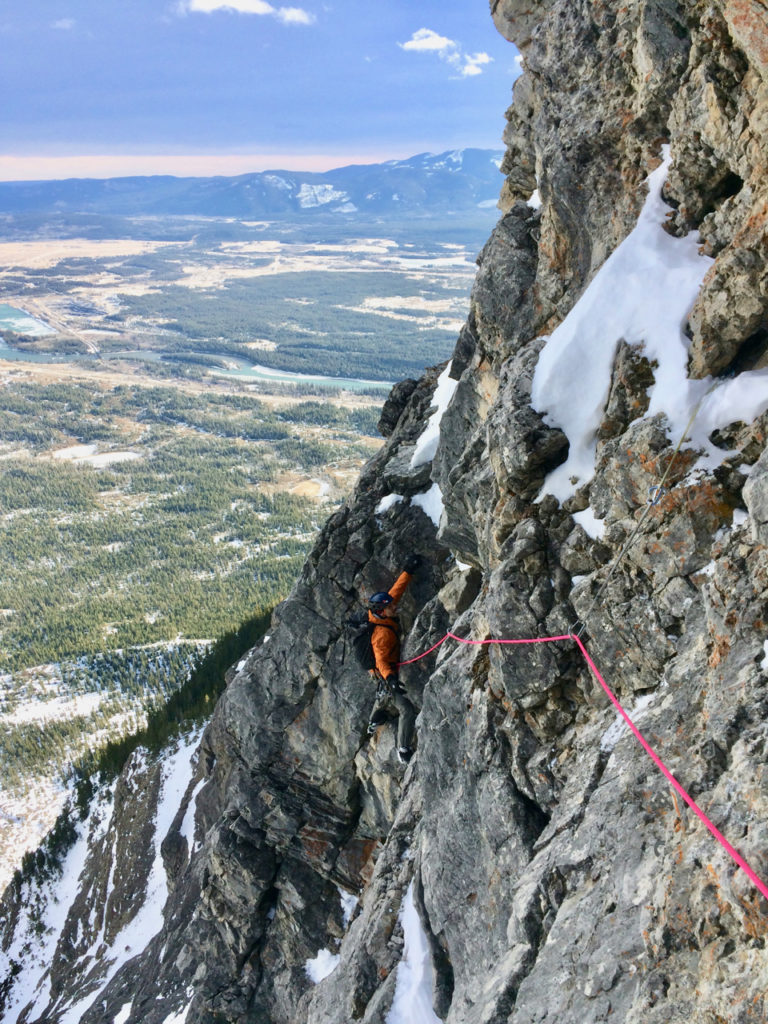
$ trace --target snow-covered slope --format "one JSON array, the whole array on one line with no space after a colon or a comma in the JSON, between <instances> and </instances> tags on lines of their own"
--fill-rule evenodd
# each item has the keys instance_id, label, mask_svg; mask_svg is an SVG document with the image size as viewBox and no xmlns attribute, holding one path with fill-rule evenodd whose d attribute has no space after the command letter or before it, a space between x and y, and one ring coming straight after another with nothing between
<instances>
[{"instance_id":1,"label":"snow-covered slope","mask_svg":"<svg viewBox=\"0 0 768 1024\"><path fill-rule=\"evenodd\" d=\"M594 477L598 431L608 399L616 354L620 341L637 348L655 365L646 415L664 415L672 441L691 429L690 440L702 453L698 467L712 469L721 463L725 455L708 438L731 423L736 409L745 421L752 421L768 408L768 369L753 370L728 379L688 379L689 340L685 334L687 316L714 261L701 250L701 239L696 229L678 239L663 229L672 208L660 199L672 159L668 144L663 162L648 176L648 193L635 228L602 265L574 307L547 340L539 356L532 383L531 402L534 409L544 414L547 424L563 429L569 441L568 459L549 474L542 490L564 501Z\"/></svg>"},{"instance_id":2,"label":"snow-covered slope","mask_svg":"<svg viewBox=\"0 0 768 1024\"><path fill-rule=\"evenodd\" d=\"M163 843L176 833L192 849L192 824L198 787L192 792L200 734L198 729L159 757L150 759L141 748L135 752L117 784L96 791L85 819L72 824L74 841L59 864L50 864L44 879L33 876L15 884L16 892L6 893L6 906L15 910L14 933L0 960L0 977L13 978L2 1014L5 1022L54 1020L74 1024L99 1005L101 994L123 966L144 953L161 931L169 893L168 872L163 856ZM180 827L177 821L180 811L185 813ZM123 1016L131 1009L128 1001ZM68 814L76 820L74 808Z\"/></svg>"}]
</instances>

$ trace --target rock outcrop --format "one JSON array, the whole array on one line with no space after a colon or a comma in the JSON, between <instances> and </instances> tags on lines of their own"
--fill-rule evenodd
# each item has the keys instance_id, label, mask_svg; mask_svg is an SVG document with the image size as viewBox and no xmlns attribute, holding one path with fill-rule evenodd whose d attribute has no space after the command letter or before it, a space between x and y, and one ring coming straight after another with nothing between
<instances>
[{"instance_id":1,"label":"rock outcrop","mask_svg":"<svg viewBox=\"0 0 768 1024\"><path fill-rule=\"evenodd\" d=\"M768 15L760 0L545 0L493 0L495 24L521 47L524 68L508 116L501 220L480 257L470 313L449 368L397 386L381 418L387 444L363 473L354 499L328 521L290 597L276 612L270 637L238 666L203 738L199 767L162 847L170 888L162 929L105 982L78 1018L86 1024L160 1024L176 1011L190 1024L263 1021L278 1024L401 1024L390 1012L404 976L404 900L411 893L429 950L434 1014L449 1024L580 1024L613 1021L629 1024L760 1024L768 1018L768 903L666 781L615 713L572 640L515 647L445 643L401 674L419 714L417 752L407 768L396 761L391 727L365 736L373 692L348 654L343 624L366 593L388 586L407 554L418 552L425 562L403 603L407 659L431 648L448 630L467 639L542 638L580 632L613 690L679 781L763 879L768 879L768 426L766 226L768 203ZM567 458L573 440L530 396L548 334L564 321L637 222L664 143L670 146L666 230L681 240L695 230L710 265L688 317L689 377L737 404L700 418L709 432L677 445L669 426L680 410L649 405L660 365L638 345L618 337L594 448L594 468L560 501L548 492L548 475ZM26 1023L63 1021L90 969L73 951L54 981L58 1001L18 1017ZM431 461L420 444L441 373L440 393L454 387ZM181 834L194 812L194 841Z\"/></svg>"}]
</instances>

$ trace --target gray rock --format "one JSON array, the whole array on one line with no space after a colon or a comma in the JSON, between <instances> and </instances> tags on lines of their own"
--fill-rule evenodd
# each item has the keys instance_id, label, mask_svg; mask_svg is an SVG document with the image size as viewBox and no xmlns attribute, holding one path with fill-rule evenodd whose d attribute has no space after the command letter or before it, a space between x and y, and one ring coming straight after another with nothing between
<instances>
[{"instance_id":1,"label":"gray rock","mask_svg":"<svg viewBox=\"0 0 768 1024\"><path fill-rule=\"evenodd\" d=\"M768 233L757 247L738 246L723 252L705 280L702 290L690 314L689 322L693 335L690 363L690 376L701 377L720 372L732 362L742 347L768 321ZM754 213L766 220L765 210Z\"/></svg>"},{"instance_id":2,"label":"gray rock","mask_svg":"<svg viewBox=\"0 0 768 1024\"><path fill-rule=\"evenodd\" d=\"M766 449L752 468L748 480L744 486L743 493L745 503L750 515L750 530L753 543L767 545L768 541L768 449Z\"/></svg>"},{"instance_id":3,"label":"gray rock","mask_svg":"<svg viewBox=\"0 0 768 1024\"><path fill-rule=\"evenodd\" d=\"M416 451L416 445L406 445L401 448L397 455L388 461L382 475L384 487L392 493L401 494L415 494L425 489L430 483L431 466L429 462L421 463L414 467L410 464Z\"/></svg>"},{"instance_id":4,"label":"gray rock","mask_svg":"<svg viewBox=\"0 0 768 1024\"><path fill-rule=\"evenodd\" d=\"M379 431L383 437L387 438L391 436L395 429L409 398L410 398L417 386L418 381L407 379L397 383L390 393L382 409L378 425Z\"/></svg>"}]
</instances>

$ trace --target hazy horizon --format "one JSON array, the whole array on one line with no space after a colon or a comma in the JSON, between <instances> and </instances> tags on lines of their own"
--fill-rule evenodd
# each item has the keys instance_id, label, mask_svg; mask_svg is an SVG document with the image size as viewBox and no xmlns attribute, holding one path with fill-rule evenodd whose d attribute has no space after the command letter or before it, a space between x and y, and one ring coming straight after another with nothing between
<instances>
[{"instance_id":1,"label":"hazy horizon","mask_svg":"<svg viewBox=\"0 0 768 1024\"><path fill-rule=\"evenodd\" d=\"M425 152L435 155L450 150L442 150L361 156L352 154L322 155L240 155L236 154L214 155L180 155L146 154L127 157L119 155L92 157L17 158L0 156L0 183L7 184L78 179L101 180L123 177L150 177L154 176L189 177L230 177L253 173L289 171L307 173L325 173L345 167L372 165L411 159ZM478 148L503 152L503 144L494 146L474 147L464 146L452 148L458 150ZM19 168L19 174L13 174L13 168ZM30 173L20 173L25 166Z\"/></svg>"},{"instance_id":2,"label":"hazy horizon","mask_svg":"<svg viewBox=\"0 0 768 1024\"><path fill-rule=\"evenodd\" d=\"M416 10L410 0L396 0L371 10L352 0L307 0L299 6L280 6L257 0L139 0L128 8L92 0L67 0L54 14L11 0L0 20L4 57L0 72L0 86L8 100L0 113L0 181L24 181L168 174L176 176L226 176L273 169L316 171L466 148L501 149L505 107L511 102L511 86L519 71L517 51L496 32L485 0L423 0Z\"/></svg>"}]
</instances>

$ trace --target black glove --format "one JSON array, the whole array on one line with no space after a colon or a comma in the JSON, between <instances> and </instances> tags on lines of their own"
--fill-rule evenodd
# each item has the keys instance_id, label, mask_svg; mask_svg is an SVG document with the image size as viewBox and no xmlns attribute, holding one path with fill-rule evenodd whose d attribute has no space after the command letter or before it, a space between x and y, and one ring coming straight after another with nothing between
<instances>
[{"instance_id":1,"label":"black glove","mask_svg":"<svg viewBox=\"0 0 768 1024\"><path fill-rule=\"evenodd\" d=\"M400 683L398 675L392 674L386 678L386 684L389 690L392 694L403 693L404 691Z\"/></svg>"},{"instance_id":2,"label":"black glove","mask_svg":"<svg viewBox=\"0 0 768 1024\"><path fill-rule=\"evenodd\" d=\"M404 560L403 565L404 570L410 574L413 574L418 569L421 564L421 557L416 554L411 554Z\"/></svg>"}]
</instances>

